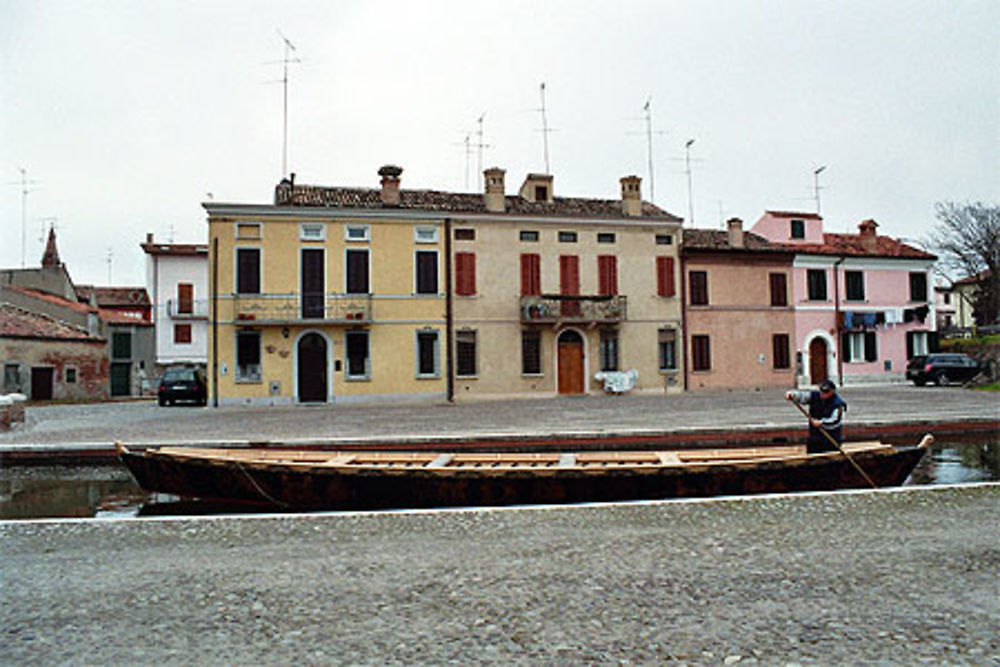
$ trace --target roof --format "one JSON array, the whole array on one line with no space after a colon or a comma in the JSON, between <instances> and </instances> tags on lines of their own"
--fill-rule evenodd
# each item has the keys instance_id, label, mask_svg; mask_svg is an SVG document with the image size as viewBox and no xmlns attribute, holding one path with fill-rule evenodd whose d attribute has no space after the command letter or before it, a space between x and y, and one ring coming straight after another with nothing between
<instances>
[{"instance_id":1,"label":"roof","mask_svg":"<svg viewBox=\"0 0 1000 667\"><path fill-rule=\"evenodd\" d=\"M7 285L4 289L9 289L39 300L84 314L95 314L103 321L110 324L132 324L141 325L149 323L142 320L100 307L94 307L84 302L68 300L60 296L39 290L11 285Z\"/></svg>"},{"instance_id":2,"label":"roof","mask_svg":"<svg viewBox=\"0 0 1000 667\"><path fill-rule=\"evenodd\" d=\"M823 233L824 244L782 243L774 244L790 249L800 254L810 254L848 256L859 256L933 260L937 259L935 255L913 247L887 236L875 236L875 248L867 248L860 234Z\"/></svg>"},{"instance_id":3,"label":"roof","mask_svg":"<svg viewBox=\"0 0 1000 667\"><path fill-rule=\"evenodd\" d=\"M732 247L730 244L728 231L700 229L684 229L682 250L730 250L740 252L759 252L792 253L792 249L772 243L765 238L752 232L744 231L744 247Z\"/></svg>"},{"instance_id":4,"label":"roof","mask_svg":"<svg viewBox=\"0 0 1000 667\"><path fill-rule=\"evenodd\" d=\"M80 300L90 302L92 294L96 299L96 303L100 308L129 307L143 306L147 307L152 305L145 287L103 287L88 285L76 285L76 294Z\"/></svg>"},{"instance_id":5,"label":"roof","mask_svg":"<svg viewBox=\"0 0 1000 667\"><path fill-rule=\"evenodd\" d=\"M0 303L0 337L75 341L102 343L106 340L90 334L85 330L44 314L31 312L8 303Z\"/></svg>"},{"instance_id":6,"label":"roof","mask_svg":"<svg viewBox=\"0 0 1000 667\"><path fill-rule=\"evenodd\" d=\"M766 210L765 214L775 217L788 218L822 220L822 216L816 213L804 212L780 211Z\"/></svg>"},{"instance_id":7,"label":"roof","mask_svg":"<svg viewBox=\"0 0 1000 667\"><path fill-rule=\"evenodd\" d=\"M988 279L992 274L991 270L987 269L976 274L953 282L953 286L976 285Z\"/></svg>"},{"instance_id":8,"label":"roof","mask_svg":"<svg viewBox=\"0 0 1000 667\"><path fill-rule=\"evenodd\" d=\"M530 202L518 196L505 195L506 213L492 213L487 211L483 194L474 193L458 193L430 190L400 190L400 202L398 206L383 204L380 189L336 187L290 184L286 181L277 186L275 192L275 205L282 206L345 208L424 210L457 213L502 215L524 215L566 217L596 217L635 220L641 219L624 215L621 200L560 197L553 197L553 202ZM644 200L642 204L642 217L658 218L679 223L682 219Z\"/></svg>"},{"instance_id":9,"label":"roof","mask_svg":"<svg viewBox=\"0 0 1000 667\"><path fill-rule=\"evenodd\" d=\"M142 243L141 247L147 254L154 255L188 256L197 255L208 255L208 244L174 244L152 243Z\"/></svg>"}]
</instances>

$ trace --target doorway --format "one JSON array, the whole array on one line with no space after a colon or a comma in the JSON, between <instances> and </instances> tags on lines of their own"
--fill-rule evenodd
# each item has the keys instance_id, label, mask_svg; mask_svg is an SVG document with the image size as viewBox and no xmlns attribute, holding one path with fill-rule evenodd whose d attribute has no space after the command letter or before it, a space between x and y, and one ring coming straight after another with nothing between
<instances>
[{"instance_id":1,"label":"doorway","mask_svg":"<svg viewBox=\"0 0 1000 667\"><path fill-rule=\"evenodd\" d=\"M325 340L319 333L310 333L305 335L299 340L297 358L298 396L300 402L325 402L327 398L327 345Z\"/></svg>"},{"instance_id":2,"label":"doorway","mask_svg":"<svg viewBox=\"0 0 1000 667\"><path fill-rule=\"evenodd\" d=\"M810 381L812 385L817 385L828 378L828 347L826 341L820 336L813 338L809 345L809 359Z\"/></svg>"},{"instance_id":3,"label":"doorway","mask_svg":"<svg viewBox=\"0 0 1000 667\"><path fill-rule=\"evenodd\" d=\"M110 368L110 388L112 397L125 396L129 396L131 392L131 362L112 362Z\"/></svg>"},{"instance_id":4,"label":"doorway","mask_svg":"<svg viewBox=\"0 0 1000 667\"><path fill-rule=\"evenodd\" d=\"M33 367L31 370L31 387L30 396L31 400L51 400L53 397L53 391L54 369L50 367Z\"/></svg>"},{"instance_id":5,"label":"doorway","mask_svg":"<svg viewBox=\"0 0 1000 667\"><path fill-rule=\"evenodd\" d=\"M558 335L558 390L559 394L575 395L584 393L584 362L583 339L577 331L567 330Z\"/></svg>"}]
</instances>

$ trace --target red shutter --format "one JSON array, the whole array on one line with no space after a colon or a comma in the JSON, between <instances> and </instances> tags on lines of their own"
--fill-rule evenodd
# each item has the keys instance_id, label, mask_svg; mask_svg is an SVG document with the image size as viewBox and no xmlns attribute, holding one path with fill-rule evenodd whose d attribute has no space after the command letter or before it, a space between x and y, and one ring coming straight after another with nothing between
<instances>
[{"instance_id":1,"label":"red shutter","mask_svg":"<svg viewBox=\"0 0 1000 667\"><path fill-rule=\"evenodd\" d=\"M674 257L667 257L661 256L656 258L657 262L657 292L659 296L671 297L675 296Z\"/></svg>"},{"instance_id":2,"label":"red shutter","mask_svg":"<svg viewBox=\"0 0 1000 667\"><path fill-rule=\"evenodd\" d=\"M537 254L523 254L520 256L521 264L521 292L522 296L535 296L541 294L540 275L540 256Z\"/></svg>"},{"instance_id":3,"label":"red shutter","mask_svg":"<svg viewBox=\"0 0 1000 667\"><path fill-rule=\"evenodd\" d=\"M475 254L468 252L459 252L455 254L455 266L456 274L455 293L458 295L467 296L476 295Z\"/></svg>"},{"instance_id":4,"label":"red shutter","mask_svg":"<svg viewBox=\"0 0 1000 667\"><path fill-rule=\"evenodd\" d=\"M563 295L580 295L579 270L578 256L561 255L560 258L560 293Z\"/></svg>"},{"instance_id":5,"label":"red shutter","mask_svg":"<svg viewBox=\"0 0 1000 667\"><path fill-rule=\"evenodd\" d=\"M617 294L617 267L616 256L610 255L598 255L598 262L599 284L599 294L603 296L612 296Z\"/></svg>"}]
</instances>

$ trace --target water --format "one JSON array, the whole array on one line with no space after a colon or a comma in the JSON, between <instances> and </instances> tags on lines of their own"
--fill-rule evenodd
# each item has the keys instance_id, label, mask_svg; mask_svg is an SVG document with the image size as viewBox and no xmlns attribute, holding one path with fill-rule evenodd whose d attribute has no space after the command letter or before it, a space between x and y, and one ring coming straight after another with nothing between
<instances>
[{"instance_id":1,"label":"water","mask_svg":"<svg viewBox=\"0 0 1000 667\"><path fill-rule=\"evenodd\" d=\"M121 466L25 466L0 468L0 519L73 518L113 518L146 515L186 515L224 513L247 510L202 503L182 503L174 496L147 493L138 487L126 469ZM1000 437L973 436L966 438L953 438L935 443L929 455L923 458L907 481L907 485L961 484L988 481L1000 481Z\"/></svg>"}]
</instances>

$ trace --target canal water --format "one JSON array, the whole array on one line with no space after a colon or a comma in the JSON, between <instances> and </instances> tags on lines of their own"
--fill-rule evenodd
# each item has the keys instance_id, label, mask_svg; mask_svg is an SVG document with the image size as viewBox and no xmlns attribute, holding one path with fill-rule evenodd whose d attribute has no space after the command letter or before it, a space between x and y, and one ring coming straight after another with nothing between
<instances>
[{"instance_id":1,"label":"canal water","mask_svg":"<svg viewBox=\"0 0 1000 667\"><path fill-rule=\"evenodd\" d=\"M15 466L0 468L0 520L51 518L94 518L99 519L159 515L189 515L246 512L246 508L231 508L203 503L182 503L174 496L147 493L140 489L123 466L77 466ZM910 485L960 484L987 481L1000 481L1000 437L971 436L967 438L953 438L934 443L930 455L923 458L905 484Z\"/></svg>"}]
</instances>

